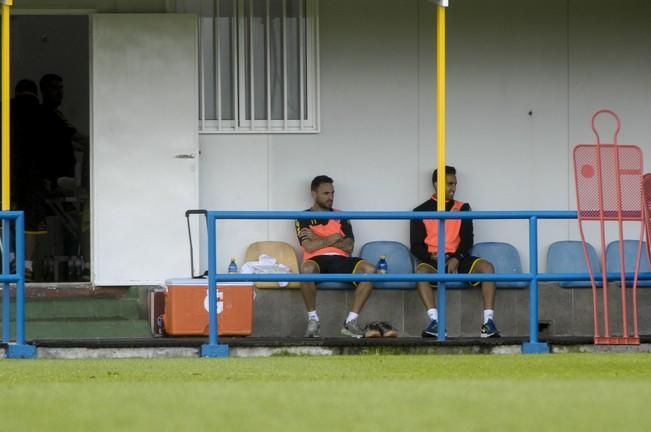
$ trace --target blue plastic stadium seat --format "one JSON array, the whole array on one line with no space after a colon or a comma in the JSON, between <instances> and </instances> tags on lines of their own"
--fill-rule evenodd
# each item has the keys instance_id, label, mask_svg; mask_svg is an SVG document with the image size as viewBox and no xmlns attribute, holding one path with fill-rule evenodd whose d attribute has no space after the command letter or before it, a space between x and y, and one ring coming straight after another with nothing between
<instances>
[{"instance_id":1,"label":"blue plastic stadium seat","mask_svg":"<svg viewBox=\"0 0 651 432\"><path fill-rule=\"evenodd\" d=\"M619 241L614 241L607 245L606 254L606 258L607 270L609 273L614 272L620 272L620 264ZM624 263L626 272L634 272L638 245L639 244L638 240L624 240ZM646 242L642 242L642 251L640 261L640 267L639 271L644 273L651 272L647 250ZM638 281L638 287L651 287L651 281L647 280L648 281Z\"/></svg>"},{"instance_id":2,"label":"blue plastic stadium seat","mask_svg":"<svg viewBox=\"0 0 651 432\"><path fill-rule=\"evenodd\" d=\"M388 266L388 273L392 273L409 274L414 272L414 266L412 256L410 250L402 243L394 241L375 241L364 244L360 252L360 257L375 265L381 256L385 256ZM379 282L374 284L374 287L380 289L415 289L416 285L414 282L397 281L395 282Z\"/></svg>"},{"instance_id":3,"label":"blue plastic stadium seat","mask_svg":"<svg viewBox=\"0 0 651 432\"><path fill-rule=\"evenodd\" d=\"M588 273L588 267L586 262L582 241L567 241L558 241L551 244L548 249L547 256L547 273ZM600 273L600 262L596 251L591 244L586 244L590 258L591 263L591 267L593 274ZM588 288L593 286L589 280L587 281L564 281L560 282L560 286L564 288ZM596 281L598 286L602 285L600 281Z\"/></svg>"},{"instance_id":4,"label":"blue plastic stadium seat","mask_svg":"<svg viewBox=\"0 0 651 432\"><path fill-rule=\"evenodd\" d=\"M522 274L522 267L520 257L516 248L510 244L502 242L484 242L475 244L472 250L472 255L483 258L491 262L495 268L495 273L514 274ZM497 288L525 288L529 286L529 283L525 281L505 281L496 283Z\"/></svg>"}]
</instances>

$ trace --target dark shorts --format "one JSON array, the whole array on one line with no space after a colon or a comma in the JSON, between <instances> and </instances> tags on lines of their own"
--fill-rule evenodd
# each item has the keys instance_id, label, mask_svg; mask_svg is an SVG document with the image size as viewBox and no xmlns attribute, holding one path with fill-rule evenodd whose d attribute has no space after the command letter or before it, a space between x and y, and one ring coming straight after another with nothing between
<instances>
[{"instance_id":1,"label":"dark shorts","mask_svg":"<svg viewBox=\"0 0 651 432\"><path fill-rule=\"evenodd\" d=\"M487 260L482 258L474 256L465 256L460 262L458 268L458 273L465 274L469 274L473 273L478 262ZM419 269L424 270L425 267L431 272L437 272L437 262L433 260L429 260L425 261L421 261L416 267L417 272ZM470 286L477 286L481 282L470 282ZM436 283L432 283L432 285L436 286Z\"/></svg>"},{"instance_id":2,"label":"dark shorts","mask_svg":"<svg viewBox=\"0 0 651 432\"><path fill-rule=\"evenodd\" d=\"M347 257L339 255L317 255L305 261L311 261L317 264L320 273L334 273L353 274L363 259L356 257Z\"/></svg>"}]
</instances>

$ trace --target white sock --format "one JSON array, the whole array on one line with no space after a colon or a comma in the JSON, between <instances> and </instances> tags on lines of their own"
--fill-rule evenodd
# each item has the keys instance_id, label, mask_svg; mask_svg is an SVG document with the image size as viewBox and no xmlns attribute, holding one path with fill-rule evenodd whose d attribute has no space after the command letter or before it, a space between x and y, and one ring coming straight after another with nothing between
<instances>
[{"instance_id":1,"label":"white sock","mask_svg":"<svg viewBox=\"0 0 651 432\"><path fill-rule=\"evenodd\" d=\"M483 311L484 319L484 323L485 325L488 321L489 320L493 320L494 318L494 310L492 309L486 309Z\"/></svg>"},{"instance_id":2,"label":"white sock","mask_svg":"<svg viewBox=\"0 0 651 432\"><path fill-rule=\"evenodd\" d=\"M316 310L314 310L308 312L308 320L313 320L318 322L319 320L319 318Z\"/></svg>"},{"instance_id":3,"label":"white sock","mask_svg":"<svg viewBox=\"0 0 651 432\"><path fill-rule=\"evenodd\" d=\"M354 320L358 318L359 316L360 315L351 311L348 315L346 319L345 323L349 323L349 322Z\"/></svg>"},{"instance_id":4,"label":"white sock","mask_svg":"<svg viewBox=\"0 0 651 432\"><path fill-rule=\"evenodd\" d=\"M32 271L33 269L33 261L29 260L25 260L24 262L25 270L29 270Z\"/></svg>"},{"instance_id":5,"label":"white sock","mask_svg":"<svg viewBox=\"0 0 651 432\"><path fill-rule=\"evenodd\" d=\"M438 320L438 311L436 308L432 308L427 310L427 314L430 320Z\"/></svg>"}]
</instances>

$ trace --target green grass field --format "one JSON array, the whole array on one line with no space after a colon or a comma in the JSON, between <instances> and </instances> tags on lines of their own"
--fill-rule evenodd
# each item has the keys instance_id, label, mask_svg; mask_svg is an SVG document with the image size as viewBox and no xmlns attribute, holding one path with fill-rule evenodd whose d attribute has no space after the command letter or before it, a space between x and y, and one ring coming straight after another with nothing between
<instances>
[{"instance_id":1,"label":"green grass field","mask_svg":"<svg viewBox=\"0 0 651 432\"><path fill-rule=\"evenodd\" d=\"M650 427L646 414L651 402L651 356L643 354L569 354L565 355L518 356L388 356L286 357L214 360L200 359L122 360L0 360L0 431L320 431L560 431L648 431Z\"/></svg>"}]
</instances>

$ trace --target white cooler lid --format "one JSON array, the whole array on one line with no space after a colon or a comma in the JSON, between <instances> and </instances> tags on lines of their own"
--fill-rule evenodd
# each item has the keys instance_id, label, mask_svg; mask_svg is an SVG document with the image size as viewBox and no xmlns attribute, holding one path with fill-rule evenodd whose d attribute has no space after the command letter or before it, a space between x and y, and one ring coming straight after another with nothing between
<instances>
[{"instance_id":1,"label":"white cooler lid","mask_svg":"<svg viewBox=\"0 0 651 432\"><path fill-rule=\"evenodd\" d=\"M172 278L165 281L166 286L208 286L208 278ZM254 285L254 282L218 282L217 285L220 286L250 286Z\"/></svg>"}]
</instances>

